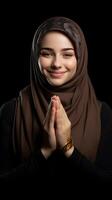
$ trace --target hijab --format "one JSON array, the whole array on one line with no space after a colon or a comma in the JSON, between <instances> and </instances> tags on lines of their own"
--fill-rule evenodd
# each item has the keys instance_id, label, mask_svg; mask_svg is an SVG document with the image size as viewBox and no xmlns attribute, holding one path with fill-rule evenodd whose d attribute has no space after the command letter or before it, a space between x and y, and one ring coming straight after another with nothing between
<instances>
[{"instance_id":1,"label":"hijab","mask_svg":"<svg viewBox=\"0 0 112 200\"><path fill-rule=\"evenodd\" d=\"M94 89L91 82L87 71L88 63L88 52L86 43L84 35L81 29L77 23L70 19L65 17L51 17L43 22L38 28L35 33L32 44L30 62L30 84L26 87L21 90L17 99L15 114L13 137L13 141L14 151L20 155L21 159L27 159L32 153L36 151L41 147L41 143L43 130L43 122L45 118L50 100L53 95L58 95L71 122L72 126L72 136L75 148L87 158L93 162L95 161L101 134L101 122L100 118L101 104L97 99ZM48 83L44 76L41 72L38 65L38 58L42 39L46 33L51 31L58 31L62 33L68 37L71 41L74 47L76 53L77 61L77 70L73 78L67 82L60 86L53 86Z\"/></svg>"}]
</instances>

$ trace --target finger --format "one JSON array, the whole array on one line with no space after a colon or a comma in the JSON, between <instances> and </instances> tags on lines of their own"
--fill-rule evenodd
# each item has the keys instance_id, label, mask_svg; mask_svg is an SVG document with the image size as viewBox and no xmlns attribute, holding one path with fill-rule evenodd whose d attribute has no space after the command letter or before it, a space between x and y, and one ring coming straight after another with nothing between
<instances>
[{"instance_id":1,"label":"finger","mask_svg":"<svg viewBox=\"0 0 112 200\"><path fill-rule=\"evenodd\" d=\"M57 96L55 95L54 94L51 98L51 100L56 100Z\"/></svg>"},{"instance_id":2,"label":"finger","mask_svg":"<svg viewBox=\"0 0 112 200\"><path fill-rule=\"evenodd\" d=\"M46 123L49 123L50 119L51 107L51 101L48 107L47 113L44 121L44 125Z\"/></svg>"},{"instance_id":3,"label":"finger","mask_svg":"<svg viewBox=\"0 0 112 200\"><path fill-rule=\"evenodd\" d=\"M64 119L62 120L68 119L68 117L66 111L61 102L60 98L57 96L57 112L56 115L57 115L56 119L58 123L61 118L61 120Z\"/></svg>"},{"instance_id":4,"label":"finger","mask_svg":"<svg viewBox=\"0 0 112 200\"><path fill-rule=\"evenodd\" d=\"M60 109L61 102L59 97L57 95L56 97L56 109Z\"/></svg>"},{"instance_id":5,"label":"finger","mask_svg":"<svg viewBox=\"0 0 112 200\"><path fill-rule=\"evenodd\" d=\"M50 119L49 124L50 128L54 128L55 119L56 105L55 106L56 103L53 99L51 102L51 108Z\"/></svg>"},{"instance_id":6,"label":"finger","mask_svg":"<svg viewBox=\"0 0 112 200\"><path fill-rule=\"evenodd\" d=\"M62 112L63 110L66 114L66 112L63 106L59 97L58 95L57 97L58 107L59 108L60 108Z\"/></svg>"},{"instance_id":7,"label":"finger","mask_svg":"<svg viewBox=\"0 0 112 200\"><path fill-rule=\"evenodd\" d=\"M51 126L53 127L54 125L54 119L55 121L54 117L55 119L55 114L56 108L55 101L54 100L50 100L52 101L50 102L48 110L45 121L48 125L48 127Z\"/></svg>"}]
</instances>

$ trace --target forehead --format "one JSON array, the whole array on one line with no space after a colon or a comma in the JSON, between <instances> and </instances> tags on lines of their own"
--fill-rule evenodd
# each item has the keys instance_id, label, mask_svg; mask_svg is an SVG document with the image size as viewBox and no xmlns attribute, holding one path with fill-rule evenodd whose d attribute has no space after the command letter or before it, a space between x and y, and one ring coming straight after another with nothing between
<instances>
[{"instance_id":1,"label":"forehead","mask_svg":"<svg viewBox=\"0 0 112 200\"><path fill-rule=\"evenodd\" d=\"M53 32L49 32L44 35L41 40L41 47L46 46L46 45L51 47L56 46L63 46L63 49L65 46L65 48L69 47L73 48L73 45L70 39L64 34L58 31L51 31Z\"/></svg>"}]
</instances>

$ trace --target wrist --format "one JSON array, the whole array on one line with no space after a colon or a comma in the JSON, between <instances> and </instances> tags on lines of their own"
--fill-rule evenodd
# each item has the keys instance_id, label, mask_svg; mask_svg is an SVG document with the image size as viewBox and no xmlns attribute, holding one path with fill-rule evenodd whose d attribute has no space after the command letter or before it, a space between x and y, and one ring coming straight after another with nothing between
<instances>
[{"instance_id":1,"label":"wrist","mask_svg":"<svg viewBox=\"0 0 112 200\"><path fill-rule=\"evenodd\" d=\"M71 148L64 153L64 155L68 158L71 156L74 150L74 146L71 147Z\"/></svg>"},{"instance_id":2,"label":"wrist","mask_svg":"<svg viewBox=\"0 0 112 200\"><path fill-rule=\"evenodd\" d=\"M46 159L48 159L53 152L51 149L45 148L41 148L41 152Z\"/></svg>"},{"instance_id":3,"label":"wrist","mask_svg":"<svg viewBox=\"0 0 112 200\"><path fill-rule=\"evenodd\" d=\"M63 154L67 157L70 157L72 154L74 150L74 147L72 138L70 138L67 143L63 146L61 150L62 150Z\"/></svg>"}]
</instances>

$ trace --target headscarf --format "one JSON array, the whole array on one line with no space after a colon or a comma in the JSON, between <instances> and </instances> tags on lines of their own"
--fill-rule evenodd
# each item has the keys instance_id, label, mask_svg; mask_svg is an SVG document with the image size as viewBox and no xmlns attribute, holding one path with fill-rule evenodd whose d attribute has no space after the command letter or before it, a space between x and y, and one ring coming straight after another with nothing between
<instances>
[{"instance_id":1,"label":"headscarf","mask_svg":"<svg viewBox=\"0 0 112 200\"><path fill-rule=\"evenodd\" d=\"M43 122L46 116L47 111L50 100L53 95L58 95L71 122L72 126L72 136L75 148L87 158L93 162L95 161L101 134L101 122L100 118L101 104L97 99L91 82L88 73L87 69L88 65L88 52L86 43L84 35L81 29L78 24L71 19L64 17L52 17L46 20L39 26L34 35L31 51L30 68L30 85L21 90L17 99L15 114L14 127L13 140L14 148L15 152L19 154L22 159L27 159L31 154L41 147L41 143L43 131ZM76 53L77 61L77 70L73 78L67 82L60 86L53 86L49 84L45 77L41 72L38 65L38 60L41 44L42 39L46 33L51 31L58 31L62 33L68 37L72 43L74 47Z\"/></svg>"}]
</instances>

